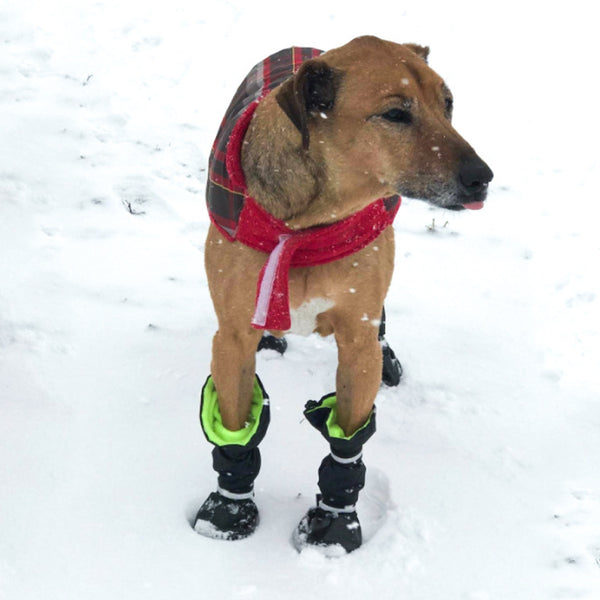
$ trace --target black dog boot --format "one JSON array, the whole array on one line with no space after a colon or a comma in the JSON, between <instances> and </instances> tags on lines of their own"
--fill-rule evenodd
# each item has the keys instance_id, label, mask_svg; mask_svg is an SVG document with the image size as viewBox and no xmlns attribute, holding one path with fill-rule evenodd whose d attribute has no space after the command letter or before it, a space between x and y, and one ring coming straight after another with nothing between
<instances>
[{"instance_id":1,"label":"black dog boot","mask_svg":"<svg viewBox=\"0 0 600 600\"><path fill-rule=\"evenodd\" d=\"M383 308L378 334L378 338L382 351L382 383L393 388L398 385L403 373L402 367L394 352L385 338L386 328L386 319L385 308Z\"/></svg>"},{"instance_id":2,"label":"black dog boot","mask_svg":"<svg viewBox=\"0 0 600 600\"><path fill-rule=\"evenodd\" d=\"M268 333L264 333L259 342L257 347L257 351L260 351L264 349L269 349L274 350L280 354L283 355L287 349L287 340L283 337L276 337Z\"/></svg>"},{"instance_id":3,"label":"black dog boot","mask_svg":"<svg viewBox=\"0 0 600 600\"><path fill-rule=\"evenodd\" d=\"M210 494L197 513L194 525L195 531L207 537L226 540L239 540L247 537L254 532L259 522L259 515L256 505L251 497L241 498L231 498L224 495L220 490Z\"/></svg>"},{"instance_id":4,"label":"black dog boot","mask_svg":"<svg viewBox=\"0 0 600 600\"><path fill-rule=\"evenodd\" d=\"M238 431L227 430L223 425L219 411L216 390L211 377L208 377L202 392L202 401L200 414L202 427L208 441L215 445L212 452L213 468L218 473L218 491L211 493L199 509L193 526L197 532L208 537L229 540L243 539L254 532L259 522L259 516L253 493L254 482L260 470L261 462L260 452L258 446L264 437L269 423L269 407L268 396L257 376L255 382L251 410L246 427Z\"/></svg>"},{"instance_id":5,"label":"black dog boot","mask_svg":"<svg viewBox=\"0 0 600 600\"><path fill-rule=\"evenodd\" d=\"M307 547L312 546L318 547L324 554L331 557L342 556L355 550L362 545L362 533L360 523L355 510L345 511L340 511L322 504L320 495L317 495L317 507L311 508L299 524L293 535L294 546L300 551Z\"/></svg>"},{"instance_id":6,"label":"black dog boot","mask_svg":"<svg viewBox=\"0 0 600 600\"><path fill-rule=\"evenodd\" d=\"M394 352L385 338L380 340L380 344L382 349L382 356L383 360L382 365L382 383L388 386L393 387L399 385L403 372L402 367Z\"/></svg>"},{"instance_id":7,"label":"black dog boot","mask_svg":"<svg viewBox=\"0 0 600 600\"><path fill-rule=\"evenodd\" d=\"M319 402L308 401L304 413L308 421L319 430L329 443L331 452L323 460L319 469L319 479L318 484L321 494L317 496L317 506L309 510L296 529L293 535L293 542L298 551L310 546L316 547L327 556L339 556L356 550L362 543L362 535L360 523L355 508L359 494L365 483L366 468L362 460L362 445L375 433L375 407L372 411L366 423L351 436L346 436L336 421L337 410L335 393L322 398Z\"/></svg>"},{"instance_id":8,"label":"black dog boot","mask_svg":"<svg viewBox=\"0 0 600 600\"><path fill-rule=\"evenodd\" d=\"M297 527L292 537L295 548L300 551L309 546L318 547L323 554L330 557L340 556L355 550L362 544L362 532L356 509L359 492L364 486L366 469L360 455L354 458L342 459L332 453L324 459L319 470L319 487L322 493L317 496L317 505L309 510Z\"/></svg>"}]
</instances>

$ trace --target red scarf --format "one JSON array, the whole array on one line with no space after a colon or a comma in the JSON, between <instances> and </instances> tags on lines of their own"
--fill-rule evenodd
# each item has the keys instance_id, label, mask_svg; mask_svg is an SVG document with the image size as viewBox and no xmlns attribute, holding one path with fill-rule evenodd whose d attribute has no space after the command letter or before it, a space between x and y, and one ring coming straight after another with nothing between
<instances>
[{"instance_id":1,"label":"red scarf","mask_svg":"<svg viewBox=\"0 0 600 600\"><path fill-rule=\"evenodd\" d=\"M329 225L317 226L299 230L290 229L284 222L272 216L251 197L247 195L241 212L235 239L256 250L267 252L269 256L259 276L255 309L252 324L256 329L277 330L288 330L291 325L289 302L289 269L323 264L343 258L362 249L375 240L385 228L391 225L400 205L400 198L396 196L375 201L362 210L342 220ZM228 144L226 162L231 181L235 187L246 189L245 179L241 166L241 147L245 133L258 103L251 104L235 125Z\"/></svg>"}]
</instances>

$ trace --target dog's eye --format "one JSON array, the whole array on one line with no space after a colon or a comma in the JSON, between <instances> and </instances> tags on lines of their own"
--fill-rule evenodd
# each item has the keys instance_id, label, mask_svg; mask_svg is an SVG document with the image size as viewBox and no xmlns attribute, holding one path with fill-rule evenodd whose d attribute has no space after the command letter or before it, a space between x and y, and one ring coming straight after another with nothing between
<instances>
[{"instance_id":1,"label":"dog's eye","mask_svg":"<svg viewBox=\"0 0 600 600\"><path fill-rule=\"evenodd\" d=\"M447 97L446 99L445 97L445 113L447 118L451 118L453 110L453 100L451 97Z\"/></svg>"},{"instance_id":2,"label":"dog's eye","mask_svg":"<svg viewBox=\"0 0 600 600\"><path fill-rule=\"evenodd\" d=\"M398 108L394 108L387 111L380 116L390 122L397 123L410 124L412 121L412 114L407 110Z\"/></svg>"}]
</instances>

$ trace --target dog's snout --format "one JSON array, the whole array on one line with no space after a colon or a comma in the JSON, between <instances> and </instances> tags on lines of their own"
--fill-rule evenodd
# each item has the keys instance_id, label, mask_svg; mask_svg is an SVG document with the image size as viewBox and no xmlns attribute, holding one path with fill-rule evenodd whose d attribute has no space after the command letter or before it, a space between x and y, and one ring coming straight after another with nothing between
<instances>
[{"instance_id":1,"label":"dog's snout","mask_svg":"<svg viewBox=\"0 0 600 600\"><path fill-rule=\"evenodd\" d=\"M461 186L467 195L473 195L482 191L493 178L493 173L485 162L475 155L470 157L462 162L460 166L458 178Z\"/></svg>"}]
</instances>

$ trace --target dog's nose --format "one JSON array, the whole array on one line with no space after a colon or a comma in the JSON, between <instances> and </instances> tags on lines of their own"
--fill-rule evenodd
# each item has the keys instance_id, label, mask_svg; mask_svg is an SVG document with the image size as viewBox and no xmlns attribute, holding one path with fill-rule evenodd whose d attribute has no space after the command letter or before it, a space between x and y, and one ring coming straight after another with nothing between
<instances>
[{"instance_id":1,"label":"dog's nose","mask_svg":"<svg viewBox=\"0 0 600 600\"><path fill-rule=\"evenodd\" d=\"M473 195L482 191L493 178L493 173L486 163L476 155L474 155L462 161L460 165L458 178L461 186L467 195Z\"/></svg>"}]
</instances>

